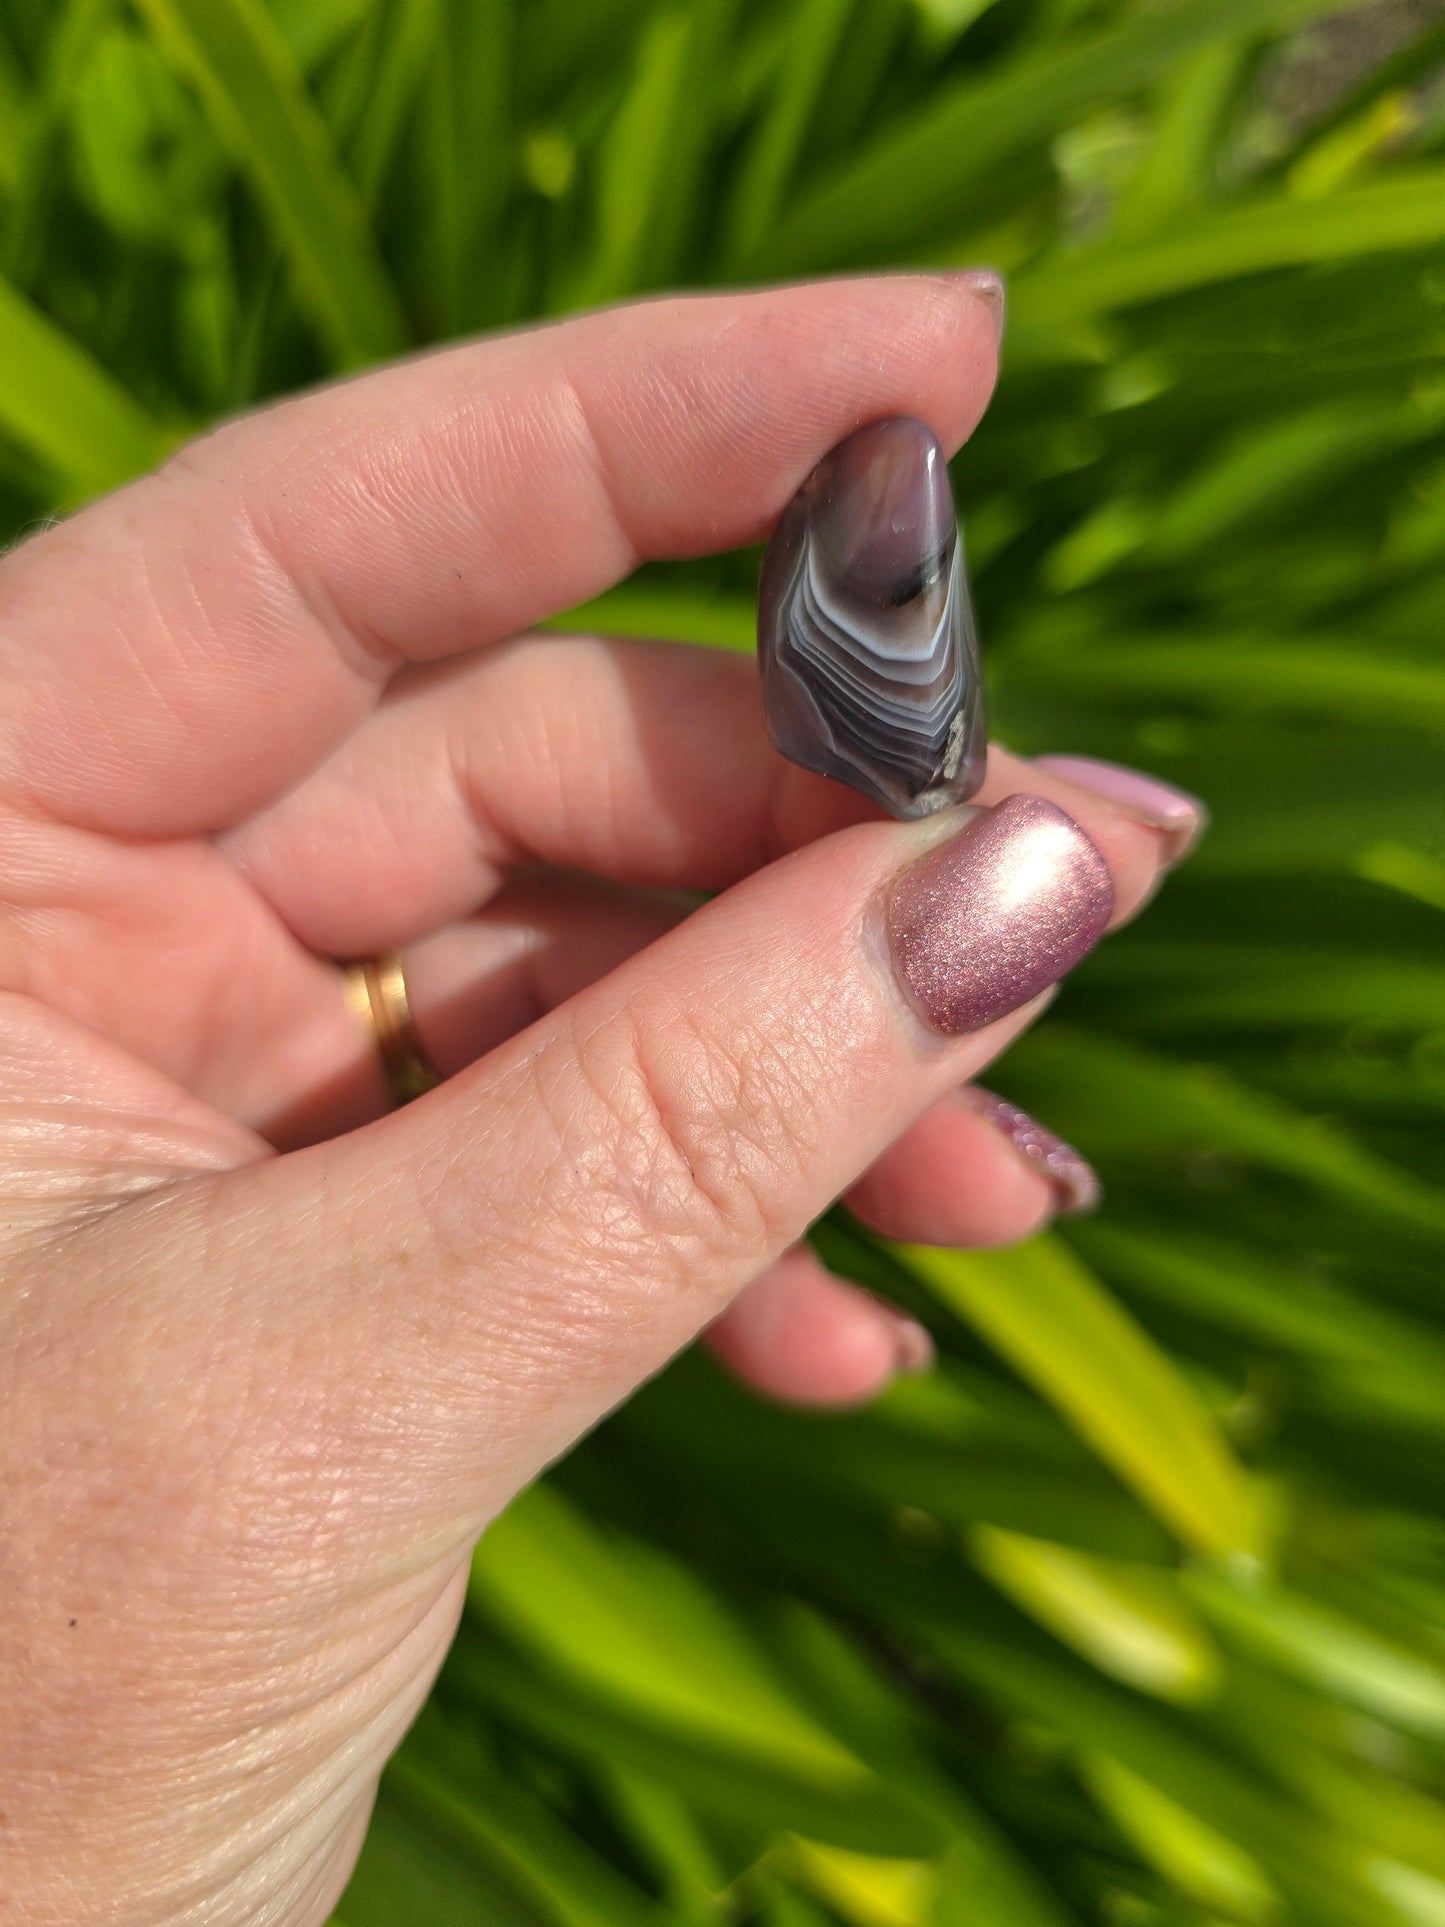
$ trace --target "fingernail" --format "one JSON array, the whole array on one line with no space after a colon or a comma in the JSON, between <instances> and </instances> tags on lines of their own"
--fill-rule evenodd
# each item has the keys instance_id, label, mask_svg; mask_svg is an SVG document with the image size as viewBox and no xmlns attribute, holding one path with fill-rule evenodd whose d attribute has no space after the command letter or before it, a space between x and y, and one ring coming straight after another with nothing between
<instances>
[{"instance_id":1,"label":"fingernail","mask_svg":"<svg viewBox=\"0 0 1445 1927\"><path fill-rule=\"evenodd\" d=\"M991 809L978 809L959 831L905 870L891 891L887 913L893 955L907 991L929 1025L948 1036L974 1031L1028 1002L1078 963L1104 934L1113 910L1113 889L1107 865L1095 845L1068 815L1044 799L1017 793Z\"/></svg>"},{"instance_id":2,"label":"fingernail","mask_svg":"<svg viewBox=\"0 0 1445 1927\"><path fill-rule=\"evenodd\" d=\"M950 271L947 278L956 285L962 285L973 291L990 309L999 338L1003 336L1005 324L1007 299L1004 279L995 271L984 267Z\"/></svg>"},{"instance_id":3,"label":"fingernail","mask_svg":"<svg viewBox=\"0 0 1445 1927\"><path fill-rule=\"evenodd\" d=\"M1078 1151L1013 1103L979 1086L963 1086L959 1094L963 1102L1002 1135L1026 1164L1053 1183L1058 1200L1058 1210L1064 1214L1084 1213L1098 1206L1103 1191L1094 1169Z\"/></svg>"},{"instance_id":4,"label":"fingernail","mask_svg":"<svg viewBox=\"0 0 1445 1927\"><path fill-rule=\"evenodd\" d=\"M895 1376L919 1376L929 1372L935 1361L935 1348L931 1336L924 1326L885 1300L875 1298L874 1303L893 1331L895 1346Z\"/></svg>"},{"instance_id":5,"label":"fingernail","mask_svg":"<svg viewBox=\"0 0 1445 1927\"><path fill-rule=\"evenodd\" d=\"M1209 823L1208 810L1201 800L1153 776L1128 767L1090 757L1052 754L1035 758L1036 765L1115 803L1141 822L1164 833L1169 864L1179 863L1192 849Z\"/></svg>"}]
</instances>

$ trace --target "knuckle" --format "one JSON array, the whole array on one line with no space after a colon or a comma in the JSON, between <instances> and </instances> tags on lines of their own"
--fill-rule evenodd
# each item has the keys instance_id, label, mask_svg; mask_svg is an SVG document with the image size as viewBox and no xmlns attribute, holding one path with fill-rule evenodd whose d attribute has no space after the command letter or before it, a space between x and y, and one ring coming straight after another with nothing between
<instances>
[{"instance_id":1,"label":"knuckle","mask_svg":"<svg viewBox=\"0 0 1445 1927\"><path fill-rule=\"evenodd\" d=\"M796 1038L751 1024L723 1035L688 1001L652 985L646 997L625 1003L612 1019L576 1041L576 1057L586 1088L603 1113L590 1184L604 1196L593 1202L614 1236L635 1237L640 1245L686 1273L701 1259L758 1255L792 1232L790 1205L797 1195L815 1122L806 1069L806 1050Z\"/></svg>"}]
</instances>

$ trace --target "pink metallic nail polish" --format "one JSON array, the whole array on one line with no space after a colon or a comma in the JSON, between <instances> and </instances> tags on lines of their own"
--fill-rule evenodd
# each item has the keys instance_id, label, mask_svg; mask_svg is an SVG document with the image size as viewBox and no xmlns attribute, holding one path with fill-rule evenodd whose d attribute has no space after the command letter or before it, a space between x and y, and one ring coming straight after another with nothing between
<instances>
[{"instance_id":1,"label":"pink metallic nail polish","mask_svg":"<svg viewBox=\"0 0 1445 1927\"><path fill-rule=\"evenodd\" d=\"M1078 963L1104 934L1113 910L1113 889L1105 858L1074 820L1046 800L1021 793L976 814L948 841L934 848L896 880L887 907L889 937L900 977L927 1023L949 1036L973 1031L1027 1003Z\"/></svg>"},{"instance_id":2,"label":"pink metallic nail polish","mask_svg":"<svg viewBox=\"0 0 1445 1927\"><path fill-rule=\"evenodd\" d=\"M1122 765L1084 756L1046 754L1035 758L1036 765L1120 806L1136 819L1165 834L1170 864L1176 863L1189 853L1208 824L1208 810L1201 800L1153 776Z\"/></svg>"},{"instance_id":3,"label":"pink metallic nail polish","mask_svg":"<svg viewBox=\"0 0 1445 1927\"><path fill-rule=\"evenodd\" d=\"M935 1362L935 1350L932 1338L924 1326L887 1301L876 1297L873 1301L892 1329L895 1345L895 1372L897 1376L920 1376L929 1371Z\"/></svg>"},{"instance_id":4,"label":"pink metallic nail polish","mask_svg":"<svg viewBox=\"0 0 1445 1927\"><path fill-rule=\"evenodd\" d=\"M1056 1190L1059 1212L1074 1215L1094 1209L1103 1195L1098 1178L1092 1166L1077 1150L1015 1105L981 1086L963 1086L958 1095L968 1108L987 1121L1033 1170L1049 1180Z\"/></svg>"}]
</instances>

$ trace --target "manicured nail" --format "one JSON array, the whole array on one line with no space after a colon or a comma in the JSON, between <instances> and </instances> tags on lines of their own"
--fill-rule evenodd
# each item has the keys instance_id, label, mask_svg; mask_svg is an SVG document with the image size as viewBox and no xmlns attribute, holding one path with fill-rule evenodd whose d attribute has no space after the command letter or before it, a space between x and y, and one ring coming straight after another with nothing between
<instances>
[{"instance_id":1,"label":"manicured nail","mask_svg":"<svg viewBox=\"0 0 1445 1927\"><path fill-rule=\"evenodd\" d=\"M1209 823L1207 807L1197 798L1153 776L1128 767L1090 757L1052 754L1036 757L1035 764L1120 806L1136 819L1164 833L1169 863L1178 863L1193 848Z\"/></svg>"},{"instance_id":2,"label":"manicured nail","mask_svg":"<svg viewBox=\"0 0 1445 1927\"><path fill-rule=\"evenodd\" d=\"M1014 1104L980 1086L964 1086L959 1094L963 1102L1003 1136L1026 1164L1053 1183L1061 1214L1084 1213L1098 1206L1103 1191L1093 1168L1077 1150Z\"/></svg>"},{"instance_id":3,"label":"manicured nail","mask_svg":"<svg viewBox=\"0 0 1445 1927\"><path fill-rule=\"evenodd\" d=\"M874 1303L893 1331L895 1346L895 1375L900 1376L920 1376L929 1371L935 1362L935 1348L931 1336L924 1326L885 1300L875 1298Z\"/></svg>"},{"instance_id":4,"label":"manicured nail","mask_svg":"<svg viewBox=\"0 0 1445 1927\"><path fill-rule=\"evenodd\" d=\"M1017 793L991 809L979 809L950 839L929 851L895 882L888 906L889 935L898 970L912 999L928 1023L948 1036L971 1032L1020 1007L1062 977L1097 943L1110 921L1114 898L1108 867L1095 845L1069 815L1044 799Z\"/></svg>"},{"instance_id":5,"label":"manicured nail","mask_svg":"<svg viewBox=\"0 0 1445 1927\"><path fill-rule=\"evenodd\" d=\"M950 271L948 278L957 285L968 287L990 308L998 335L1002 339L1006 315L1006 288L1002 277L995 270L983 268Z\"/></svg>"}]
</instances>

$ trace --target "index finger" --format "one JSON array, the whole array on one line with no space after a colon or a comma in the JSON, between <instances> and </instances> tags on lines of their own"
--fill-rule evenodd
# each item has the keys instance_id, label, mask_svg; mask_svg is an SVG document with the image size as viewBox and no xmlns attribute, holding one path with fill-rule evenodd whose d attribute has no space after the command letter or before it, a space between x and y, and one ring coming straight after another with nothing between
<instances>
[{"instance_id":1,"label":"index finger","mask_svg":"<svg viewBox=\"0 0 1445 1927\"><path fill-rule=\"evenodd\" d=\"M356 724L396 667L478 646L595 594L643 560L682 557L760 539L820 454L861 422L894 412L921 416L951 451L979 418L995 377L998 305L967 275L913 275L654 301L448 350L299 398L229 425L184 450L163 469L28 542L0 570L7 624L0 650L0 784L31 806L75 824L130 836L202 834L228 825L290 786Z\"/></svg>"}]
</instances>

